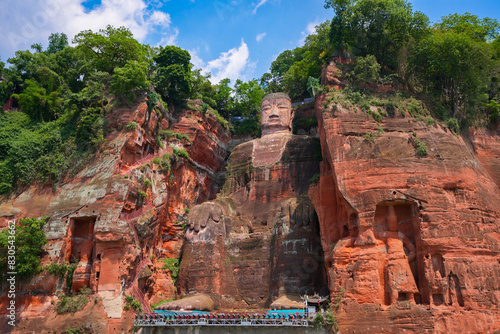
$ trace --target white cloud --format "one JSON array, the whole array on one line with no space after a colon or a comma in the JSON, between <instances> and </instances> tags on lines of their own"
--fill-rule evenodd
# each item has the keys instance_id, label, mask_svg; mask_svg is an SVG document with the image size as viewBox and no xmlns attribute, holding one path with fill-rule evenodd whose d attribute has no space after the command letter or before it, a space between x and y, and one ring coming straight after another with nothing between
<instances>
[{"instance_id":1,"label":"white cloud","mask_svg":"<svg viewBox=\"0 0 500 334\"><path fill-rule=\"evenodd\" d=\"M268 34L265 32L261 33L256 36L256 41L259 42Z\"/></svg>"},{"instance_id":2,"label":"white cloud","mask_svg":"<svg viewBox=\"0 0 500 334\"><path fill-rule=\"evenodd\" d=\"M202 68L206 65L205 64L203 60L198 56L199 48L192 50L188 50L191 56L191 62L194 66L195 69Z\"/></svg>"},{"instance_id":3,"label":"white cloud","mask_svg":"<svg viewBox=\"0 0 500 334\"><path fill-rule=\"evenodd\" d=\"M237 79L245 80L246 75L254 71L256 64L249 61L249 50L247 45L242 38L241 45L237 48L233 48L226 52L220 54L219 58L208 62L206 66L203 69L204 74L209 72L213 75L210 79L212 83L216 84L225 78L229 78L233 83Z\"/></svg>"},{"instance_id":4,"label":"white cloud","mask_svg":"<svg viewBox=\"0 0 500 334\"><path fill-rule=\"evenodd\" d=\"M157 46L175 45L177 37L178 37L179 31L177 28L173 28L173 32L169 34L167 34L165 33L164 35L157 44Z\"/></svg>"},{"instance_id":5,"label":"white cloud","mask_svg":"<svg viewBox=\"0 0 500 334\"><path fill-rule=\"evenodd\" d=\"M258 9L259 8L268 2L268 0L260 0L258 4L256 6L253 11L253 14L257 14L256 13Z\"/></svg>"},{"instance_id":6,"label":"white cloud","mask_svg":"<svg viewBox=\"0 0 500 334\"><path fill-rule=\"evenodd\" d=\"M305 31L302 31L301 34L302 38L298 41L298 45L301 46L305 43L305 39L308 35L317 33L316 32L316 25L317 27L320 23L319 20L315 20L317 21L310 22L306 27Z\"/></svg>"},{"instance_id":7,"label":"white cloud","mask_svg":"<svg viewBox=\"0 0 500 334\"><path fill-rule=\"evenodd\" d=\"M9 10L2 10L0 14L0 27L3 37L0 41L0 49L2 53L11 55L18 49L28 49L33 43L42 43L46 48L47 44L47 37L53 32L65 32L70 40L80 31L90 29L95 32L109 25L116 27L124 26L130 29L136 39L143 42L150 33L160 30L164 32L170 31L171 19L169 14L149 7L144 0L102 0L100 5L89 11L82 5L83 1L65 0L3 0L2 7ZM172 37L167 37L165 32L165 41L172 41ZM172 35L179 33L174 30Z\"/></svg>"}]
</instances>

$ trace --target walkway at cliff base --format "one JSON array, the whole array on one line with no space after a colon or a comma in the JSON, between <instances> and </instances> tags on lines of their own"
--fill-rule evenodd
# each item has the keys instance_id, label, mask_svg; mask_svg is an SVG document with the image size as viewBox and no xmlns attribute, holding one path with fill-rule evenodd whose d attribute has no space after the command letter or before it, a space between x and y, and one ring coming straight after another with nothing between
<instances>
[{"instance_id":1,"label":"walkway at cliff base","mask_svg":"<svg viewBox=\"0 0 500 334\"><path fill-rule=\"evenodd\" d=\"M281 327L285 326L296 327L310 327L312 324L310 318L302 314L291 314L275 313L271 315L267 314L233 314L211 313L198 312L200 313L180 314L157 314L159 313L141 315L137 315L134 324L135 326L142 327L173 326L173 327L194 326L230 326L273 327Z\"/></svg>"}]
</instances>

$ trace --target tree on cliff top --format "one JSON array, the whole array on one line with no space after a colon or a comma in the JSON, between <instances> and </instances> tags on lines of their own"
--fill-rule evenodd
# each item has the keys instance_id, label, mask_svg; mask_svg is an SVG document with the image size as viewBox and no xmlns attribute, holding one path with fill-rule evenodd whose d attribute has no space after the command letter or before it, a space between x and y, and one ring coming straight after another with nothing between
<instances>
[{"instance_id":1,"label":"tree on cliff top","mask_svg":"<svg viewBox=\"0 0 500 334\"><path fill-rule=\"evenodd\" d=\"M374 55L381 66L395 71L398 67L398 59L401 55L400 53L412 39L420 39L424 34L428 25L428 18L420 12L413 12L411 4L404 0L325 0L325 8L334 8L335 14L331 24L330 39L333 48L352 52L354 56L361 56Z\"/></svg>"},{"instance_id":2,"label":"tree on cliff top","mask_svg":"<svg viewBox=\"0 0 500 334\"><path fill-rule=\"evenodd\" d=\"M178 103L189 96L191 89L191 66L190 62L191 58L189 52L178 47L174 46L166 46L154 57L157 67L157 72L153 82L155 82L157 91L168 101Z\"/></svg>"},{"instance_id":3,"label":"tree on cliff top","mask_svg":"<svg viewBox=\"0 0 500 334\"><path fill-rule=\"evenodd\" d=\"M99 71L104 71L109 73L113 73L115 68L124 67L128 61L135 61L142 62L146 61L146 48L134 39L130 30L124 27L115 28L109 25L105 29L101 29L96 34L91 30L86 30L81 32L74 37L73 42L77 44L79 49L86 55L88 61L92 63L94 68Z\"/></svg>"},{"instance_id":4,"label":"tree on cliff top","mask_svg":"<svg viewBox=\"0 0 500 334\"><path fill-rule=\"evenodd\" d=\"M469 13L455 14L443 17L442 21L434 26L434 30L419 43L415 47L412 54L412 63L414 72L424 90L435 96L451 113L439 116L446 118L452 117L469 124L487 120L487 104L492 100L498 97L498 79L500 71L500 65L495 48L495 42L488 42L494 38L498 39L499 24L496 20L487 18L481 19Z\"/></svg>"}]
</instances>

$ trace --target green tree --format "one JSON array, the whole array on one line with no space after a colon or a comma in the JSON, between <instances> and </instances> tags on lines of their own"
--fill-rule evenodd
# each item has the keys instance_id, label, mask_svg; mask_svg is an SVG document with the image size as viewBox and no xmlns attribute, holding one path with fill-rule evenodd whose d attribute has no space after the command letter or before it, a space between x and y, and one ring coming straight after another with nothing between
<instances>
[{"instance_id":1,"label":"green tree","mask_svg":"<svg viewBox=\"0 0 500 334\"><path fill-rule=\"evenodd\" d=\"M20 278L26 279L37 273L40 268L40 259L41 258L43 246L48 242L42 229L45 223L45 218L40 219L30 218L21 218L15 230L15 243L9 236L10 229L5 229L0 232L0 269L3 276L9 271L16 271ZM16 249L15 254L15 270L9 269L8 264L9 246L14 244Z\"/></svg>"},{"instance_id":2,"label":"green tree","mask_svg":"<svg viewBox=\"0 0 500 334\"><path fill-rule=\"evenodd\" d=\"M27 79L33 80L37 80L37 71L40 67L45 66L49 63L47 55L44 53L32 53L28 50L24 51L15 51L15 57L9 58L8 61L11 65L9 68L5 69L5 77L9 80L13 82L16 87L22 87Z\"/></svg>"},{"instance_id":3,"label":"green tree","mask_svg":"<svg viewBox=\"0 0 500 334\"><path fill-rule=\"evenodd\" d=\"M210 81L211 74L209 73L205 75L201 74L201 69L196 69L191 72L191 97L194 99L199 99L209 104L212 108L216 108L216 103L214 98L215 90Z\"/></svg>"},{"instance_id":4,"label":"green tree","mask_svg":"<svg viewBox=\"0 0 500 334\"><path fill-rule=\"evenodd\" d=\"M331 25L329 39L331 43L331 47L335 50L339 50L341 56L343 56L348 47L348 34L347 15L348 11L352 5L351 0L325 0L325 8L333 8L335 12L335 16L331 21Z\"/></svg>"},{"instance_id":5,"label":"green tree","mask_svg":"<svg viewBox=\"0 0 500 334\"><path fill-rule=\"evenodd\" d=\"M158 92L167 100L176 103L178 103L189 96L191 89L191 66L190 62L191 58L189 52L178 47L174 46L168 46L161 49L158 55L154 58L158 68L154 81Z\"/></svg>"},{"instance_id":6,"label":"green tree","mask_svg":"<svg viewBox=\"0 0 500 334\"><path fill-rule=\"evenodd\" d=\"M480 105L482 93L486 91L489 78L487 74L492 65L492 47L485 42L477 42L465 34L461 34L451 31L437 31L424 39L415 49L412 60L414 71L420 79L421 85L428 91L441 98L442 102L452 110L452 117L462 120L472 113Z\"/></svg>"},{"instance_id":7,"label":"green tree","mask_svg":"<svg viewBox=\"0 0 500 334\"><path fill-rule=\"evenodd\" d=\"M138 93L147 89L149 85L147 78L147 62L138 63L137 61L128 61L124 67L116 68L113 74L112 80L110 84L110 89L115 95L122 96L126 96L131 102L135 99Z\"/></svg>"},{"instance_id":8,"label":"green tree","mask_svg":"<svg viewBox=\"0 0 500 334\"><path fill-rule=\"evenodd\" d=\"M257 79L252 80L247 82L244 82L238 79L235 84L235 89L234 87L235 95L234 101L235 107L235 111L234 115L241 116L255 116L260 113L260 109L261 103L264 93Z\"/></svg>"},{"instance_id":9,"label":"green tree","mask_svg":"<svg viewBox=\"0 0 500 334\"><path fill-rule=\"evenodd\" d=\"M363 84L376 82L379 78L380 68L381 68L376 59L374 55L369 55L365 57L361 57L357 58L356 63L354 67L354 80L358 82Z\"/></svg>"},{"instance_id":10,"label":"green tree","mask_svg":"<svg viewBox=\"0 0 500 334\"><path fill-rule=\"evenodd\" d=\"M124 67L128 61L133 61L142 62L146 61L146 48L134 39L130 30L124 27L115 28L109 25L105 29L101 29L96 34L91 30L86 30L81 32L74 37L73 41L92 64L94 69L107 72L112 74L115 68Z\"/></svg>"},{"instance_id":11,"label":"green tree","mask_svg":"<svg viewBox=\"0 0 500 334\"><path fill-rule=\"evenodd\" d=\"M441 21L435 25L435 28L442 31L452 31L458 34L464 34L476 41L482 41L484 42L491 41L497 38L500 28L498 21L494 19L488 18L479 19L476 15L467 12L464 14L453 14L443 17Z\"/></svg>"},{"instance_id":12,"label":"green tree","mask_svg":"<svg viewBox=\"0 0 500 334\"><path fill-rule=\"evenodd\" d=\"M425 32L428 25L428 18L420 12L413 13L411 4L404 0L326 0L324 6L333 8L336 14L331 26L330 40L333 46L342 49L350 49L355 56L362 56L373 55L377 58L377 62L384 68L394 70L398 69L398 58L411 39L420 39Z\"/></svg>"},{"instance_id":13,"label":"green tree","mask_svg":"<svg viewBox=\"0 0 500 334\"><path fill-rule=\"evenodd\" d=\"M25 81L27 86L21 94L13 94L12 97L18 100L21 108L23 110L34 120L41 121L46 121L55 119L58 112L58 107L62 104L62 100L60 97L60 91L49 92L46 88L42 87L38 82L29 79Z\"/></svg>"},{"instance_id":14,"label":"green tree","mask_svg":"<svg viewBox=\"0 0 500 334\"><path fill-rule=\"evenodd\" d=\"M214 99L216 103L216 109L224 118L229 119L232 115L234 111L234 101L232 95L233 90L230 86L230 79L226 78L222 80L214 87L215 91Z\"/></svg>"},{"instance_id":15,"label":"green tree","mask_svg":"<svg viewBox=\"0 0 500 334\"><path fill-rule=\"evenodd\" d=\"M46 53L51 54L61 51L66 47L68 46L68 38L66 34L62 33L53 33L48 37L49 43L49 45L46 51Z\"/></svg>"}]
</instances>

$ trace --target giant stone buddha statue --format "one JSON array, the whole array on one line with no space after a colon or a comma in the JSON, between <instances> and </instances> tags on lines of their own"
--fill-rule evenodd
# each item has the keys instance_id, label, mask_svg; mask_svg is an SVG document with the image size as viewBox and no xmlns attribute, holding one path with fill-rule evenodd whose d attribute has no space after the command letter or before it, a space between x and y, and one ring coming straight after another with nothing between
<instances>
[{"instance_id":1,"label":"giant stone buddha statue","mask_svg":"<svg viewBox=\"0 0 500 334\"><path fill-rule=\"evenodd\" d=\"M195 206L190 211L177 286L181 294L208 293L219 307L244 308L268 307L271 302L281 296L291 294L318 293L327 284L317 218L312 204L307 195L311 178L319 172L320 149L319 142L315 137L292 135L293 112L288 94L274 93L264 97L261 107L261 121L262 137L239 145L233 150L229 159L225 184L217 199Z\"/></svg>"}]
</instances>

